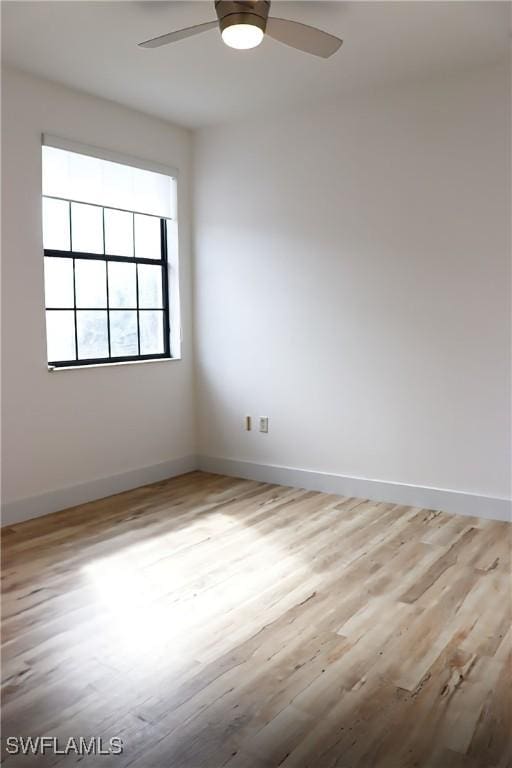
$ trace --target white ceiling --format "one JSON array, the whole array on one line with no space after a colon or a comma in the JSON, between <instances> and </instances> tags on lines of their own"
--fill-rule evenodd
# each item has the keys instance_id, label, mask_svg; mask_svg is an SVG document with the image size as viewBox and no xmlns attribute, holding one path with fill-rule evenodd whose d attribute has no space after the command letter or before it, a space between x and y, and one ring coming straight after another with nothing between
<instances>
[{"instance_id":1,"label":"white ceiling","mask_svg":"<svg viewBox=\"0 0 512 768\"><path fill-rule=\"evenodd\" d=\"M342 49L329 60L316 59L267 38L256 50L240 52L225 47L216 30L155 50L138 49L137 42L176 29L216 18L213 3L200 0L173 2L151 0L103 2L72 0L25 2L3 0L2 5L2 56L4 61L22 69L190 127L226 121L260 112L391 82L433 76L503 59L510 54L510 2L356 2L289 0L272 2L271 15L286 17L316 25L345 39Z\"/></svg>"}]
</instances>

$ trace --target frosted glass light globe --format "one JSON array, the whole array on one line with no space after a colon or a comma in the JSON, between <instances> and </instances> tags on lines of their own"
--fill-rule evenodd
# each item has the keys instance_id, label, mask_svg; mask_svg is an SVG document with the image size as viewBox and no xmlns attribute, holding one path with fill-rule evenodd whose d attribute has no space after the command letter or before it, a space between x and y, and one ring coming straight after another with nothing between
<instances>
[{"instance_id":1,"label":"frosted glass light globe","mask_svg":"<svg viewBox=\"0 0 512 768\"><path fill-rule=\"evenodd\" d=\"M244 23L242 24L234 24L225 28L222 32L222 38L225 44L236 49L250 49L258 46L262 41L264 34L260 28L254 25Z\"/></svg>"}]
</instances>

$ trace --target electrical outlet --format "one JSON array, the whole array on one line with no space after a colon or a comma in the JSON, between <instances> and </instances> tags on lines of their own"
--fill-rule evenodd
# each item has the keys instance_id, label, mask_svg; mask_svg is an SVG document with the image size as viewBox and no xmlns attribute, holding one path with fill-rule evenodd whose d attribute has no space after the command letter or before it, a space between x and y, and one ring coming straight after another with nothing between
<instances>
[{"instance_id":1,"label":"electrical outlet","mask_svg":"<svg viewBox=\"0 0 512 768\"><path fill-rule=\"evenodd\" d=\"M251 418L250 416L246 416L245 419L245 430L247 431L251 431L252 427Z\"/></svg>"},{"instance_id":2,"label":"electrical outlet","mask_svg":"<svg viewBox=\"0 0 512 768\"><path fill-rule=\"evenodd\" d=\"M260 417L259 422L259 431L262 433L268 433L268 417Z\"/></svg>"}]
</instances>

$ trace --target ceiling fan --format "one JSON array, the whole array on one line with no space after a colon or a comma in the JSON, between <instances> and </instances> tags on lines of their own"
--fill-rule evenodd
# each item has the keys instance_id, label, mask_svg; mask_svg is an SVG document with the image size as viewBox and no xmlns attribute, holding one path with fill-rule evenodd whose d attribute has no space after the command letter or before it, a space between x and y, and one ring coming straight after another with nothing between
<instances>
[{"instance_id":1,"label":"ceiling fan","mask_svg":"<svg viewBox=\"0 0 512 768\"><path fill-rule=\"evenodd\" d=\"M294 21L269 16L270 0L215 0L215 8L217 19L162 35L140 43L139 46L145 48L153 48L169 44L202 33L219 26L224 44L239 49L250 49L260 44L265 34L280 42L297 49L326 59L334 54L342 44L342 40L317 28Z\"/></svg>"}]
</instances>

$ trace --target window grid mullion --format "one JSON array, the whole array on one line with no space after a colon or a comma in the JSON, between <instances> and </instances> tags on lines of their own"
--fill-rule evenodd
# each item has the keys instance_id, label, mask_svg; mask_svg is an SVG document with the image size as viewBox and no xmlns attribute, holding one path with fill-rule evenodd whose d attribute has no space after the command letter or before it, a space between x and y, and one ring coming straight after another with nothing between
<instances>
[{"instance_id":1,"label":"window grid mullion","mask_svg":"<svg viewBox=\"0 0 512 768\"><path fill-rule=\"evenodd\" d=\"M74 324L75 348L75 355L78 362L78 342L77 319L76 291L75 259L73 259L73 302Z\"/></svg>"},{"instance_id":2,"label":"window grid mullion","mask_svg":"<svg viewBox=\"0 0 512 768\"><path fill-rule=\"evenodd\" d=\"M103 241L103 250L105 258L106 292L106 308L107 330L108 352L108 357L112 358L111 349L111 342L110 319L109 290L109 276L108 261L106 258L105 220L105 209L103 206L102 211L102 219Z\"/></svg>"},{"instance_id":3,"label":"window grid mullion","mask_svg":"<svg viewBox=\"0 0 512 768\"><path fill-rule=\"evenodd\" d=\"M69 209L68 213L69 217L69 234L70 248L70 252L74 251L73 250L72 229L72 217L71 206L71 202L69 202Z\"/></svg>"},{"instance_id":4,"label":"window grid mullion","mask_svg":"<svg viewBox=\"0 0 512 768\"><path fill-rule=\"evenodd\" d=\"M160 218L161 259L136 258L135 237L135 213L131 211L132 217L133 257L110 256L106 254L106 243L105 206L97 206L102 208L103 254L93 254L73 252L72 217L72 201L67 201L69 208L68 212L69 220L69 251L54 251L50 249L44 249L45 257L60 257L72 259L73 283L73 302L74 324L75 360L48 362L51 367L63 367L76 365L89 365L116 362L170 358L169 302L167 244L166 231L166 218ZM106 305L108 348L108 357L80 360L78 352L77 298L76 261L78 258L102 260L105 264L106 278ZM139 278L138 264L152 264L161 267L162 283L162 307L154 309L163 314L164 348L163 353L141 354ZM135 263L136 295L136 308L129 307L110 308L109 283L109 262L116 262ZM137 355L113 356L111 346L110 311L135 311L137 320ZM70 310L66 307L46 307L47 310L58 311ZM86 311L99 310L98 306L93 308L80 308Z\"/></svg>"},{"instance_id":5,"label":"window grid mullion","mask_svg":"<svg viewBox=\"0 0 512 768\"><path fill-rule=\"evenodd\" d=\"M127 306L123 306L121 307L109 307L109 312L116 312L137 311L137 307ZM78 311L106 311L106 307L100 307L97 306L93 307L80 307ZM72 307L60 307L48 306L44 308L49 311L68 311L72 310ZM149 311L163 311L164 307L152 307L146 309ZM141 309L144 311L145 307Z\"/></svg>"},{"instance_id":6,"label":"window grid mullion","mask_svg":"<svg viewBox=\"0 0 512 768\"><path fill-rule=\"evenodd\" d=\"M138 263L136 263L135 271L136 275L136 305L137 333L138 353L139 357L141 354L140 331L140 324L139 301L139 292L138 269ZM135 214L132 214L133 241L133 247L134 259L136 255L135 236Z\"/></svg>"},{"instance_id":7,"label":"window grid mullion","mask_svg":"<svg viewBox=\"0 0 512 768\"><path fill-rule=\"evenodd\" d=\"M48 361L48 364L51 368L84 366L91 365L102 365L110 363L147 361L156 360L171 359L170 356L164 353L151 353L137 356L132 355L126 356L114 356L110 358L89 358L78 360L77 359L53 361Z\"/></svg>"},{"instance_id":8,"label":"window grid mullion","mask_svg":"<svg viewBox=\"0 0 512 768\"><path fill-rule=\"evenodd\" d=\"M86 260L104 260L121 262L126 263L138 263L158 266L162 266L162 260L143 257L128 257L106 254L93 254L85 252L73 251L65 251L49 249L44 249L44 255L48 257L57 258L78 258Z\"/></svg>"},{"instance_id":9,"label":"window grid mullion","mask_svg":"<svg viewBox=\"0 0 512 768\"><path fill-rule=\"evenodd\" d=\"M162 287L163 322L164 346L164 351L170 355L170 329L169 306L168 275L168 263L167 240L167 227L165 219L161 219L160 223L161 239L161 253L162 267L161 271Z\"/></svg>"},{"instance_id":10,"label":"window grid mullion","mask_svg":"<svg viewBox=\"0 0 512 768\"><path fill-rule=\"evenodd\" d=\"M138 268L138 264L136 264L136 307L137 327L138 349L138 354L141 354L140 329L140 317L139 294L139 289Z\"/></svg>"},{"instance_id":11,"label":"window grid mullion","mask_svg":"<svg viewBox=\"0 0 512 768\"><path fill-rule=\"evenodd\" d=\"M88 205L94 207L99 207L110 210L156 218L161 219L162 215L141 211L135 211L110 205L103 205L85 200L70 199L54 195L43 194L41 198L45 199L56 200L64 202L80 204L81 205ZM170 216L168 217L162 217L167 221L174 221L176 217Z\"/></svg>"}]
</instances>

